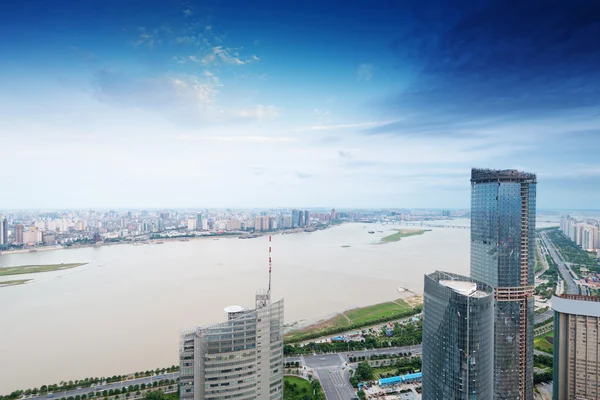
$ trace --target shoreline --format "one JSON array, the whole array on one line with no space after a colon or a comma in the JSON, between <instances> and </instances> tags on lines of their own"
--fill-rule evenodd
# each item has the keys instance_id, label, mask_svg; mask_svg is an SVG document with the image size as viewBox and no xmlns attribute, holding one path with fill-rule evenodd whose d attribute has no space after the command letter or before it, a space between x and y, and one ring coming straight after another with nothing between
<instances>
[{"instance_id":1,"label":"shoreline","mask_svg":"<svg viewBox=\"0 0 600 400\"><path fill-rule=\"evenodd\" d=\"M120 245L153 245L162 244L165 242L187 242L193 240L202 240L211 239L215 240L236 238L237 239L253 239L271 235L295 234L300 233L313 233L322 230L341 225L339 223L334 225L329 225L323 228L297 228L273 232L262 232L255 234L258 236L244 237L247 235L253 235L246 232L241 233L223 234L212 234L187 237L189 236L160 238L135 241L119 242L103 242L65 246L61 245L36 247L28 249L10 250L0 251L0 261L2 256L7 255L31 253L46 251L53 251L73 249L78 249L94 247L100 247Z\"/></svg>"},{"instance_id":2,"label":"shoreline","mask_svg":"<svg viewBox=\"0 0 600 400\"><path fill-rule=\"evenodd\" d=\"M311 329L321 330L318 328L324 325L335 324L334 321L339 317L348 318L345 314L360 310L373 309L386 304L395 303L399 300L403 301L411 308L422 306L423 302L423 295L424 294L406 289L392 299L381 303L371 304L363 306L352 307L339 312L334 312L320 317L308 319L303 319L284 325L284 337L287 336L289 341L294 334L295 333L301 333L298 331L308 331L304 334L308 334ZM369 326L378 323L376 322L370 322L363 326Z\"/></svg>"}]
</instances>

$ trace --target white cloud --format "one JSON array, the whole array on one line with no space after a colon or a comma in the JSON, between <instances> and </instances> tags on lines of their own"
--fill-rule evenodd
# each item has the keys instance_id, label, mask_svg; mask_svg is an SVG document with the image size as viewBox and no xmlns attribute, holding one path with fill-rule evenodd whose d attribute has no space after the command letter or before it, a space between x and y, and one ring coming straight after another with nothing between
<instances>
[{"instance_id":1,"label":"white cloud","mask_svg":"<svg viewBox=\"0 0 600 400\"><path fill-rule=\"evenodd\" d=\"M274 106L270 105L268 106L258 105L251 108L246 108L234 111L233 114L236 117L242 119L259 119L274 118L280 115L278 111Z\"/></svg>"},{"instance_id":2,"label":"white cloud","mask_svg":"<svg viewBox=\"0 0 600 400\"><path fill-rule=\"evenodd\" d=\"M192 10L188 8L189 9L184 10L184 12L183 12L185 17L189 17L193 15L194 14Z\"/></svg>"},{"instance_id":3,"label":"white cloud","mask_svg":"<svg viewBox=\"0 0 600 400\"><path fill-rule=\"evenodd\" d=\"M176 140L193 141L198 141L196 140L205 141L229 142L252 143L274 143L297 142L299 138L289 137L261 136L198 136L186 134L176 136Z\"/></svg>"},{"instance_id":4,"label":"white cloud","mask_svg":"<svg viewBox=\"0 0 600 400\"><path fill-rule=\"evenodd\" d=\"M317 125L302 129L300 130L310 130L315 131L332 130L352 128L357 128L370 127L388 124L398 121L374 121L372 122L368 122L349 124L327 125ZM316 114L319 115L328 115L326 114Z\"/></svg>"},{"instance_id":5,"label":"white cloud","mask_svg":"<svg viewBox=\"0 0 600 400\"><path fill-rule=\"evenodd\" d=\"M212 49L214 54L220 58L222 62L226 64L239 65L243 65L245 62L241 60L237 57L236 56L231 54L231 49L227 49L222 47L223 46L216 46Z\"/></svg>"},{"instance_id":6,"label":"white cloud","mask_svg":"<svg viewBox=\"0 0 600 400\"><path fill-rule=\"evenodd\" d=\"M360 64L357 70L357 80L358 82L363 81L368 81L372 79L373 75L374 65L372 64Z\"/></svg>"}]
</instances>

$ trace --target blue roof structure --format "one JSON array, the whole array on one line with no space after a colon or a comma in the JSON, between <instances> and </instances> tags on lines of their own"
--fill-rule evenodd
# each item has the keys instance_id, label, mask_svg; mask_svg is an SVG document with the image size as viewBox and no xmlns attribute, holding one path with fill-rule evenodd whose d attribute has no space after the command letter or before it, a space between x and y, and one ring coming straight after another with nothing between
<instances>
[{"instance_id":1,"label":"blue roof structure","mask_svg":"<svg viewBox=\"0 0 600 400\"><path fill-rule=\"evenodd\" d=\"M344 341L344 337L340 336L335 336L337 337L334 337L330 340L335 341Z\"/></svg>"},{"instance_id":2,"label":"blue roof structure","mask_svg":"<svg viewBox=\"0 0 600 400\"><path fill-rule=\"evenodd\" d=\"M416 380L418 380L422 379L422 372L418 372L420 373L407 374L405 375L392 377L388 378L384 378L379 380L379 385L382 386L397 384L404 383Z\"/></svg>"}]
</instances>

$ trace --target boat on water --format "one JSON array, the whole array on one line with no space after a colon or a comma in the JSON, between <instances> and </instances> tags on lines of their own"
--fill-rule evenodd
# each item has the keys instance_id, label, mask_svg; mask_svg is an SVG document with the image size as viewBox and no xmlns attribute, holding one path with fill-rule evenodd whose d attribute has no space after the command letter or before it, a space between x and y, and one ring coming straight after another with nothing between
<instances>
[{"instance_id":1,"label":"boat on water","mask_svg":"<svg viewBox=\"0 0 600 400\"><path fill-rule=\"evenodd\" d=\"M369 234L373 234L376 232L372 231L368 231Z\"/></svg>"},{"instance_id":2,"label":"boat on water","mask_svg":"<svg viewBox=\"0 0 600 400\"><path fill-rule=\"evenodd\" d=\"M407 288L400 286L399 287L398 285L397 290L400 293L407 292L408 290Z\"/></svg>"}]
</instances>

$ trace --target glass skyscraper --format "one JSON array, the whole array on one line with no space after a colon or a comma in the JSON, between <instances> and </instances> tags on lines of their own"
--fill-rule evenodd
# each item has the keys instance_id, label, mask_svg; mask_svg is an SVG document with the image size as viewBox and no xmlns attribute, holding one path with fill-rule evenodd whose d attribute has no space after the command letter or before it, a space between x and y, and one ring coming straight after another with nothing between
<instances>
[{"instance_id":1,"label":"glass skyscraper","mask_svg":"<svg viewBox=\"0 0 600 400\"><path fill-rule=\"evenodd\" d=\"M514 399L525 400L533 400L533 338L534 316L534 275L536 176L534 174L511 170L473 169L471 177L472 190L471 223L471 277L491 285L495 291L494 398L500 400Z\"/></svg>"},{"instance_id":2,"label":"glass skyscraper","mask_svg":"<svg viewBox=\"0 0 600 400\"><path fill-rule=\"evenodd\" d=\"M425 276L424 289L423 346L422 351L423 373L423 400L449 399L462 400L480 399L484 400L493 398L493 371L494 361L493 356L494 324L494 307L493 288L485 283L476 281L471 278L445 272L438 271Z\"/></svg>"}]
</instances>

